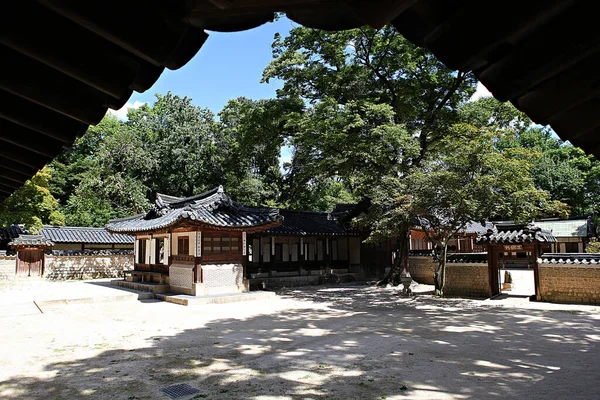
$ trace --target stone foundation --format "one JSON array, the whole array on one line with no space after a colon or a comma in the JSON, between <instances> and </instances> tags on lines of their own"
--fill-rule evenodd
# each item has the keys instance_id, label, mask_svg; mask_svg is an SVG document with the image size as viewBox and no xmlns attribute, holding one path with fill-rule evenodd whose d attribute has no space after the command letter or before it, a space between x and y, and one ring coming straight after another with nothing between
<instances>
[{"instance_id":1,"label":"stone foundation","mask_svg":"<svg viewBox=\"0 0 600 400\"><path fill-rule=\"evenodd\" d=\"M487 298L491 296L489 269L487 263L447 263L446 268L446 281L444 291L444 296L455 297Z\"/></svg>"},{"instance_id":2,"label":"stone foundation","mask_svg":"<svg viewBox=\"0 0 600 400\"><path fill-rule=\"evenodd\" d=\"M427 256L409 256L408 260L409 264L408 270L413 280L421 284L434 285L434 275L437 268L438 264L431 255Z\"/></svg>"},{"instance_id":3,"label":"stone foundation","mask_svg":"<svg viewBox=\"0 0 600 400\"><path fill-rule=\"evenodd\" d=\"M557 263L549 264L542 264L538 264L540 289L539 300L544 301L560 303L595 304L600 304L600 265L568 264Z\"/></svg>"},{"instance_id":4,"label":"stone foundation","mask_svg":"<svg viewBox=\"0 0 600 400\"><path fill-rule=\"evenodd\" d=\"M134 255L84 255L82 256L47 256L44 275L47 279L56 280L86 279L107 278L118 278L123 277L123 271L128 270L133 270ZM13 257L13 270L15 267L15 262Z\"/></svg>"}]
</instances>

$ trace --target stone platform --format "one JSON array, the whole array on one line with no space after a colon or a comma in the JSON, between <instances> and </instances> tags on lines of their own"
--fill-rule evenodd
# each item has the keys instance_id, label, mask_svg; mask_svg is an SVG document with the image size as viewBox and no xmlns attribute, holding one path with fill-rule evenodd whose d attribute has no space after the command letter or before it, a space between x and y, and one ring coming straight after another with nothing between
<instances>
[{"instance_id":1,"label":"stone platform","mask_svg":"<svg viewBox=\"0 0 600 400\"><path fill-rule=\"evenodd\" d=\"M193 296L181 294L164 293L162 294L155 294L155 298L164 301L176 304L187 306L211 304L222 304L239 302L257 300L264 300L276 297L276 293L267 291L253 291L251 292L243 293L227 294L203 296Z\"/></svg>"},{"instance_id":2,"label":"stone platform","mask_svg":"<svg viewBox=\"0 0 600 400\"><path fill-rule=\"evenodd\" d=\"M133 282L122 280L112 280L111 285L121 288L147 293L153 298L171 303L183 305L220 304L256 300L268 299L276 296L274 292L262 291L255 291L244 293L220 294L216 295L194 296L182 294L170 293L170 289L169 285L163 285L155 283L149 283Z\"/></svg>"}]
</instances>

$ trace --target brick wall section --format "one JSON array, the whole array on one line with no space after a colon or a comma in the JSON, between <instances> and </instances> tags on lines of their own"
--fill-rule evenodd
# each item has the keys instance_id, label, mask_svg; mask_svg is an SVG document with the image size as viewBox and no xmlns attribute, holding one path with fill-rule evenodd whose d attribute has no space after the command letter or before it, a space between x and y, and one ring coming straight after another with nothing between
<instances>
[{"instance_id":1,"label":"brick wall section","mask_svg":"<svg viewBox=\"0 0 600 400\"><path fill-rule=\"evenodd\" d=\"M408 270L414 280L419 283L433 285L434 283L434 274L438 266L438 263L434 261L433 256L409 256L409 265Z\"/></svg>"},{"instance_id":2,"label":"brick wall section","mask_svg":"<svg viewBox=\"0 0 600 400\"><path fill-rule=\"evenodd\" d=\"M596 265L550 264L539 264L540 295L542 301L561 303L594 304L600 304L600 266Z\"/></svg>"},{"instance_id":3,"label":"brick wall section","mask_svg":"<svg viewBox=\"0 0 600 400\"><path fill-rule=\"evenodd\" d=\"M123 270L133 270L134 255L91 255L89 256L46 256L45 278L53 280L87 279L96 278L112 278L123 277Z\"/></svg>"},{"instance_id":4,"label":"brick wall section","mask_svg":"<svg viewBox=\"0 0 600 400\"><path fill-rule=\"evenodd\" d=\"M16 264L16 256L0 256L0 280L13 279L15 278Z\"/></svg>"},{"instance_id":5,"label":"brick wall section","mask_svg":"<svg viewBox=\"0 0 600 400\"><path fill-rule=\"evenodd\" d=\"M446 266L446 282L443 295L451 297L461 297L486 298L491 296L491 292L489 280L489 272L487 263L448 263Z\"/></svg>"}]
</instances>

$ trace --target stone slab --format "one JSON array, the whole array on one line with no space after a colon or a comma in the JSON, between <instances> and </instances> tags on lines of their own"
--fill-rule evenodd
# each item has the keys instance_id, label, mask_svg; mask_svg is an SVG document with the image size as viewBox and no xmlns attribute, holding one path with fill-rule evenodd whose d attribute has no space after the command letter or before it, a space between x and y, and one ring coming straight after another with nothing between
<instances>
[{"instance_id":1,"label":"stone slab","mask_svg":"<svg viewBox=\"0 0 600 400\"><path fill-rule=\"evenodd\" d=\"M154 298L172 303L186 306L212 304L222 304L249 301L271 299L277 297L276 292L262 291L254 292L205 296L194 296L179 294L156 294Z\"/></svg>"}]
</instances>

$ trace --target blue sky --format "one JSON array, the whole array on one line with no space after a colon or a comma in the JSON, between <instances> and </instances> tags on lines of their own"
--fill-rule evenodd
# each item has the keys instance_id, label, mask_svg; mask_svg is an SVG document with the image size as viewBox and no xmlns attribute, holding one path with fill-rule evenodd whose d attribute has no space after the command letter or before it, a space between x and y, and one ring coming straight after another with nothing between
<instances>
[{"instance_id":1,"label":"blue sky","mask_svg":"<svg viewBox=\"0 0 600 400\"><path fill-rule=\"evenodd\" d=\"M282 86L280 82L260 83L262 72L272 58L271 44L275 33L279 32L284 37L295 24L287 18L281 18L275 22L266 24L251 30L233 33L209 32L209 37L195 57L183 67L176 71L165 70L154 86L144 93L134 93L124 108L119 111L119 117L125 119L127 107L138 107L145 102L153 103L155 93L165 94L168 90L177 95L191 97L195 105L208 108L217 114L228 100L241 96L257 99L274 97L276 89Z\"/></svg>"}]
</instances>

